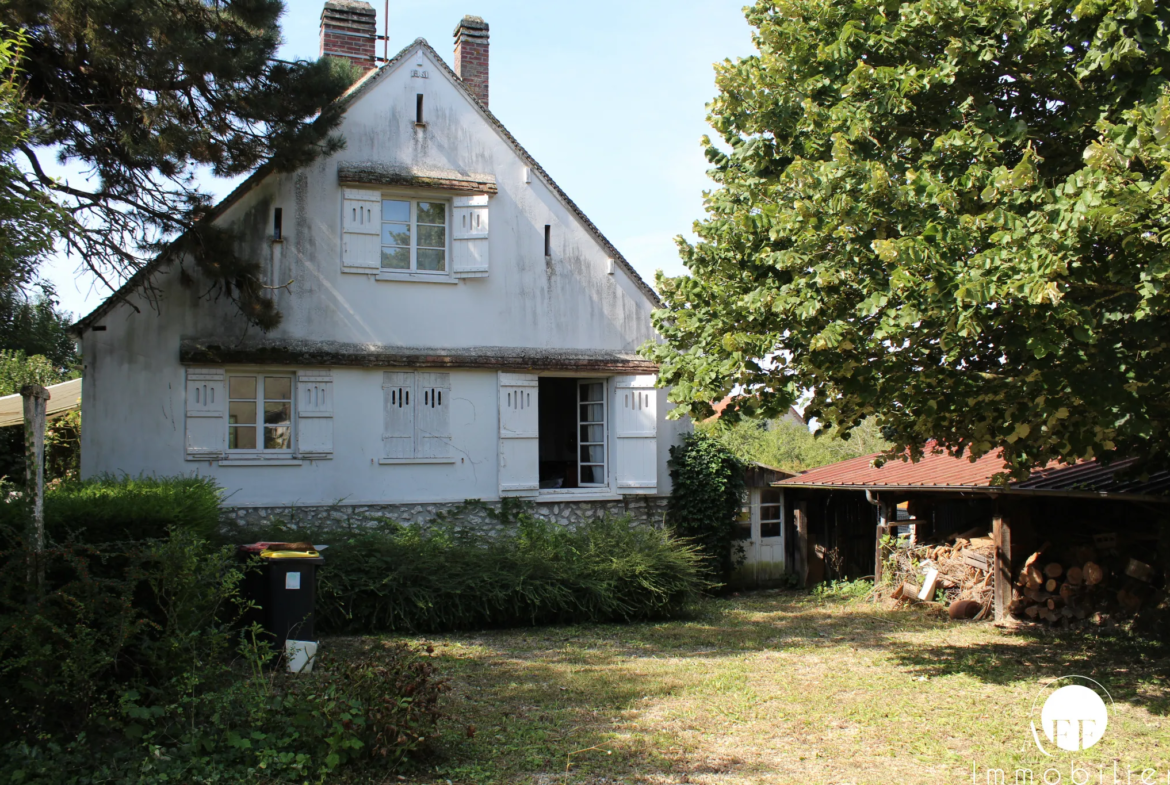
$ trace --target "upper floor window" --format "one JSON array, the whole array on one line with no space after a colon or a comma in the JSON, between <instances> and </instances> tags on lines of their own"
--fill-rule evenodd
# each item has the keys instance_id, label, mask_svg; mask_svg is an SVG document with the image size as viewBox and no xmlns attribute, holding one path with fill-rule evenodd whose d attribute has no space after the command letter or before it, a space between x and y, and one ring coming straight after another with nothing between
<instances>
[{"instance_id":1,"label":"upper floor window","mask_svg":"<svg viewBox=\"0 0 1170 785\"><path fill-rule=\"evenodd\" d=\"M426 272L447 272L447 205L442 202L418 200L383 199L381 205L381 268L388 270L396 270Z\"/></svg>"},{"instance_id":2,"label":"upper floor window","mask_svg":"<svg viewBox=\"0 0 1170 785\"><path fill-rule=\"evenodd\" d=\"M228 375L228 450L261 450L292 451L293 379L291 375Z\"/></svg>"}]
</instances>

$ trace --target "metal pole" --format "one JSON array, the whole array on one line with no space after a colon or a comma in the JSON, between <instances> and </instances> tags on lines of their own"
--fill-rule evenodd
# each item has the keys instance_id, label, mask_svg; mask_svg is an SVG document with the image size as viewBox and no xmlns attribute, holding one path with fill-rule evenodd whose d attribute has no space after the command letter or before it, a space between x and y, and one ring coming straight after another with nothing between
<instances>
[{"instance_id":1,"label":"metal pole","mask_svg":"<svg viewBox=\"0 0 1170 785\"><path fill-rule=\"evenodd\" d=\"M35 582L38 593L43 583L43 567L39 562L45 546L43 501L44 491L44 443L47 403L51 395L45 387L38 385L25 385L21 390L23 401L26 465L26 493L31 494L33 501L32 517L28 533L28 546L33 553L28 575L30 585Z\"/></svg>"}]
</instances>

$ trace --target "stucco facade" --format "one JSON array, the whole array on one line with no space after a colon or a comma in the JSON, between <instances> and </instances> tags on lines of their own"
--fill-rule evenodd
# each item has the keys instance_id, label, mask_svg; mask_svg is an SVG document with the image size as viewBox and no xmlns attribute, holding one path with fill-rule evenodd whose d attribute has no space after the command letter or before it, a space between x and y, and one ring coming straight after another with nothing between
<instances>
[{"instance_id":1,"label":"stucco facade","mask_svg":"<svg viewBox=\"0 0 1170 785\"><path fill-rule=\"evenodd\" d=\"M250 326L231 302L203 299L200 286L182 286L179 261L153 270L151 295L135 284L79 324L84 358L82 474L200 474L216 478L234 508L443 504L518 495L551 504L592 503L669 494L668 451L690 424L666 419L666 391L652 389L654 368L636 356L637 347L654 338L649 315L657 303L653 292L430 48L421 39L352 89L341 127L346 149L297 172L254 177L224 202L217 222L237 232L241 249L261 261L284 319L266 336ZM531 415L507 407L534 394L547 415L555 397L572 388L580 400L556 403L566 413L576 406L578 420L556 466L544 454L554 448ZM408 259L421 268L426 253L442 271L386 268L386 259ZM363 203L382 233L361 236L354 222ZM409 234L415 244L396 258L386 239ZM367 241L383 248L373 262L353 251ZM398 205L410 205L411 223L388 224ZM424 215L442 215L441 231L423 224ZM282 215L279 240L273 232L276 210Z\"/></svg>"}]
</instances>

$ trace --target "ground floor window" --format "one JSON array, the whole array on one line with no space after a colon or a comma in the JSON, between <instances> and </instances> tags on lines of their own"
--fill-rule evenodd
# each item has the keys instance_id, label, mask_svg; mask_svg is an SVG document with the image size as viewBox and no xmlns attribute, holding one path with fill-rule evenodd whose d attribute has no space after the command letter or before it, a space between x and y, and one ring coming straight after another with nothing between
<instances>
[{"instance_id":1,"label":"ground floor window","mask_svg":"<svg viewBox=\"0 0 1170 785\"><path fill-rule=\"evenodd\" d=\"M606 380L542 377L539 381L539 485L541 489L554 489L602 487L608 485Z\"/></svg>"},{"instance_id":2,"label":"ground floor window","mask_svg":"<svg viewBox=\"0 0 1170 785\"><path fill-rule=\"evenodd\" d=\"M248 375L228 375L228 450L250 450L292 451L293 379L291 375Z\"/></svg>"}]
</instances>

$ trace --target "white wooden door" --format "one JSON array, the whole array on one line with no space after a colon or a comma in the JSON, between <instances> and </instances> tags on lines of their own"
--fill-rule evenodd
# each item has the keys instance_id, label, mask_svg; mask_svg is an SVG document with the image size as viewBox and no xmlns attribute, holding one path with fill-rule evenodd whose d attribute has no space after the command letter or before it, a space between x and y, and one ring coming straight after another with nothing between
<instances>
[{"instance_id":1,"label":"white wooden door","mask_svg":"<svg viewBox=\"0 0 1170 785\"><path fill-rule=\"evenodd\" d=\"M775 488L751 488L750 494L751 538L743 543L745 551L745 572L760 585L779 579L785 571L784 524L784 504L783 491Z\"/></svg>"}]
</instances>

